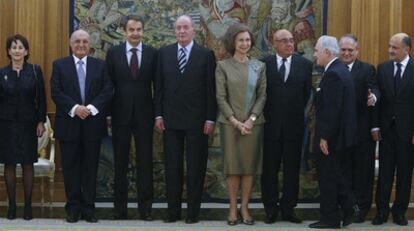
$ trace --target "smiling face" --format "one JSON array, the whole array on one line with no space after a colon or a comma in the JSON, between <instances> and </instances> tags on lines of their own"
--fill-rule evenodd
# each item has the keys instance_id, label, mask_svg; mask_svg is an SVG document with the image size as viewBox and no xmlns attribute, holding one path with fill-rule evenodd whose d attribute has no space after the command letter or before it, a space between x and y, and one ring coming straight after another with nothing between
<instances>
[{"instance_id":1,"label":"smiling face","mask_svg":"<svg viewBox=\"0 0 414 231\"><path fill-rule=\"evenodd\" d=\"M141 41L143 34L143 26L142 22L133 20L129 20L125 26L124 35L129 43L133 46L136 47Z\"/></svg>"},{"instance_id":2,"label":"smiling face","mask_svg":"<svg viewBox=\"0 0 414 231\"><path fill-rule=\"evenodd\" d=\"M243 55L241 56L247 55L251 47L251 40L249 32L245 31L246 32L241 32L237 34L234 40L235 54L236 55Z\"/></svg>"},{"instance_id":3,"label":"smiling face","mask_svg":"<svg viewBox=\"0 0 414 231\"><path fill-rule=\"evenodd\" d=\"M194 30L191 19L187 16L183 15L185 16L181 16L176 20L175 27L175 33L177 41L181 46L186 46L193 40L194 34Z\"/></svg>"},{"instance_id":4,"label":"smiling face","mask_svg":"<svg viewBox=\"0 0 414 231\"><path fill-rule=\"evenodd\" d=\"M341 61L342 62L346 64L350 64L356 60L358 53L358 46L356 41L355 41L351 38L347 37L343 37L340 41L339 43L340 49L340 53L339 51L340 56L339 57Z\"/></svg>"},{"instance_id":5,"label":"smiling face","mask_svg":"<svg viewBox=\"0 0 414 231\"><path fill-rule=\"evenodd\" d=\"M292 34L287 30L282 29L277 31L273 33L272 42L272 44L276 51L278 55L279 55L284 58L286 58L293 54L294 50L294 39Z\"/></svg>"},{"instance_id":6,"label":"smiling face","mask_svg":"<svg viewBox=\"0 0 414 231\"><path fill-rule=\"evenodd\" d=\"M89 54L90 46L90 38L89 34L85 31L81 30L78 30L73 33L70 40L70 45L72 53L78 58L81 59Z\"/></svg>"},{"instance_id":7,"label":"smiling face","mask_svg":"<svg viewBox=\"0 0 414 231\"><path fill-rule=\"evenodd\" d=\"M19 40L17 40L12 42L10 48L8 49L8 53L12 61L17 62L15 61L23 61L25 57L28 53L28 51L21 41Z\"/></svg>"}]
</instances>

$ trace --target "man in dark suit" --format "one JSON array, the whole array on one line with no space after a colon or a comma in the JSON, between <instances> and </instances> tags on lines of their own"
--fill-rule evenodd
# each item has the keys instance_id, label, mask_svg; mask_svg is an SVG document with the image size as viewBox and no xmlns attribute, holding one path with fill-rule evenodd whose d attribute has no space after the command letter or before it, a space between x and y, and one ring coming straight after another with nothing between
<instances>
[{"instance_id":1,"label":"man in dark suit","mask_svg":"<svg viewBox=\"0 0 414 231\"><path fill-rule=\"evenodd\" d=\"M340 52L339 60L346 65L351 74L355 89L355 97L357 121L357 144L350 154L348 161L349 166L347 170L352 189L356 198L360 212L355 222L360 223L364 222L372 203L372 196L375 167L375 142L371 135L371 129L373 129L373 119L374 107L380 96L378 88L377 81L375 74L375 69L373 65L363 62L357 59L359 49L359 45L356 37L351 34L346 34L339 40Z\"/></svg>"},{"instance_id":2,"label":"man in dark suit","mask_svg":"<svg viewBox=\"0 0 414 231\"><path fill-rule=\"evenodd\" d=\"M299 172L304 131L304 109L310 96L312 75L312 63L306 59L294 53L294 41L293 36L288 30L282 29L273 33L272 41L273 45L276 50L276 55L271 55L261 60L266 63L267 89L267 97L264 112L266 120L264 131L264 148L263 171L261 179L262 199L265 209L266 214L265 223L275 223L280 208L283 219L294 223L301 223L301 219L296 216L293 210L297 203L299 188ZM283 194L279 201L279 187L278 176L281 163L283 164Z\"/></svg>"},{"instance_id":3,"label":"man in dark suit","mask_svg":"<svg viewBox=\"0 0 414 231\"><path fill-rule=\"evenodd\" d=\"M192 20L189 16L184 15L177 18L175 25L176 43L163 47L159 50L156 80L155 103L155 126L158 131L163 132L165 163L166 194L168 205L168 215L164 222L175 222L181 218L181 199L183 187L183 175L184 146L186 155L186 167L187 201L188 205L186 223L197 223L198 219L206 170L208 149L208 135L213 133L216 116L215 81L214 77L215 69L215 60L214 53L210 50L202 47L193 41L194 31Z\"/></svg>"},{"instance_id":4,"label":"man in dark suit","mask_svg":"<svg viewBox=\"0 0 414 231\"><path fill-rule=\"evenodd\" d=\"M310 228L340 228L341 216L338 207L342 207L343 217L343 221L342 226L347 226L352 222L353 214L357 207L354 207L355 200L352 194L349 182L345 177L345 169L344 160L349 158L349 149L356 144L356 123L355 100L355 91L350 73L342 63L338 59L339 49L336 37L327 36L323 36L319 38L315 48L314 56L317 60L317 64L324 67L324 72L315 96L316 104L316 109L315 152L317 156L317 169L319 178L320 198L320 221L309 225Z\"/></svg>"},{"instance_id":5,"label":"man in dark suit","mask_svg":"<svg viewBox=\"0 0 414 231\"><path fill-rule=\"evenodd\" d=\"M141 220L152 221L151 211L153 195L153 171L152 144L154 122L152 88L156 70L156 50L150 46L144 45L141 41L143 35L144 23L142 19L134 14L123 18L121 25L123 27L124 35L127 41L110 49L107 54L106 61L108 72L114 86L114 95L112 103L111 120L113 134L115 177L114 197L115 219L127 219L127 206L128 192L127 175L131 136L132 134L135 142L136 154L136 178L138 205Z\"/></svg>"},{"instance_id":6,"label":"man in dark suit","mask_svg":"<svg viewBox=\"0 0 414 231\"><path fill-rule=\"evenodd\" d=\"M96 178L101 139L106 134L105 110L110 102L112 95L112 85L106 72L105 63L101 60L88 56L90 45L90 36L85 30L77 30L71 35L70 44L72 55L54 61L51 80L51 90L52 98L56 105L55 131L54 136L59 140L64 178L65 191L67 200L66 206L67 222L77 222L80 215L88 222L97 222L94 212L94 203L96 192Z\"/></svg>"},{"instance_id":7,"label":"man in dark suit","mask_svg":"<svg viewBox=\"0 0 414 231\"><path fill-rule=\"evenodd\" d=\"M399 33L392 36L390 40L388 49L390 60L379 65L377 69L377 75L379 86L382 96L379 102L379 108L377 116L379 129L375 133L375 137L380 140L379 153L379 175L377 185L376 198L377 212L376 216L372 222L373 225L379 225L386 222L390 211L389 204L390 197L394 180L394 175L396 172L396 188L395 199L391 210L394 223L405 226L408 224L405 214L410 200L411 184L413 166L414 150L414 60L410 58L409 53L411 49L411 39L406 33Z\"/></svg>"}]
</instances>

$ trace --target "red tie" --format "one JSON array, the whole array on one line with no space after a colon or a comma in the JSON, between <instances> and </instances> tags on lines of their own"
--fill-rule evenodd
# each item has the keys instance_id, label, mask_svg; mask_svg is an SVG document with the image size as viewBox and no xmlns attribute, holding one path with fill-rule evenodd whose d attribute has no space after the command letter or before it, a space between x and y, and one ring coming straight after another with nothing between
<instances>
[{"instance_id":1,"label":"red tie","mask_svg":"<svg viewBox=\"0 0 414 231\"><path fill-rule=\"evenodd\" d=\"M132 79L136 79L136 77L138 69L138 63L137 48L133 48L129 50L133 53L132 54L130 62L130 67L132 78Z\"/></svg>"}]
</instances>

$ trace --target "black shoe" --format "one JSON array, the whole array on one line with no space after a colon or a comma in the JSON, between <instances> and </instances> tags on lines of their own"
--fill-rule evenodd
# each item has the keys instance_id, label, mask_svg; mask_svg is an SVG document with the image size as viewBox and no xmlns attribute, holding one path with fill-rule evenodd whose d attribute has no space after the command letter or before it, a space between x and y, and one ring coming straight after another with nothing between
<instances>
[{"instance_id":1,"label":"black shoe","mask_svg":"<svg viewBox=\"0 0 414 231\"><path fill-rule=\"evenodd\" d=\"M125 212L126 213L121 212L117 212L115 211L113 216L114 220L127 220L127 213Z\"/></svg>"},{"instance_id":2,"label":"black shoe","mask_svg":"<svg viewBox=\"0 0 414 231\"><path fill-rule=\"evenodd\" d=\"M24 206L24 210L23 219L25 220L29 220L33 219L32 214L32 209L31 205L26 205Z\"/></svg>"},{"instance_id":3,"label":"black shoe","mask_svg":"<svg viewBox=\"0 0 414 231\"><path fill-rule=\"evenodd\" d=\"M186 224L194 224L199 222L199 219L197 218L186 218L185 221Z\"/></svg>"},{"instance_id":4,"label":"black shoe","mask_svg":"<svg viewBox=\"0 0 414 231\"><path fill-rule=\"evenodd\" d=\"M166 219L164 219L164 223L173 223L179 220L180 220L180 216L172 216L168 215Z\"/></svg>"},{"instance_id":5,"label":"black shoe","mask_svg":"<svg viewBox=\"0 0 414 231\"><path fill-rule=\"evenodd\" d=\"M289 215L284 216L286 215L282 215L282 219L283 221L287 221L293 223L298 223L296 224L302 223L302 220L298 217L297 216L295 213L293 213Z\"/></svg>"},{"instance_id":6,"label":"black shoe","mask_svg":"<svg viewBox=\"0 0 414 231\"><path fill-rule=\"evenodd\" d=\"M7 219L11 220L16 219L16 206L15 202L14 204L11 204L9 203L8 211L7 215Z\"/></svg>"},{"instance_id":7,"label":"black shoe","mask_svg":"<svg viewBox=\"0 0 414 231\"><path fill-rule=\"evenodd\" d=\"M227 219L227 224L230 226L234 226L238 224L238 219L237 218L235 219L231 219L229 216Z\"/></svg>"},{"instance_id":8,"label":"black shoe","mask_svg":"<svg viewBox=\"0 0 414 231\"><path fill-rule=\"evenodd\" d=\"M266 215L264 222L264 223L268 224L272 224L276 222L277 220L277 214L269 214L271 213L267 214Z\"/></svg>"},{"instance_id":9,"label":"black shoe","mask_svg":"<svg viewBox=\"0 0 414 231\"><path fill-rule=\"evenodd\" d=\"M147 221L153 221L153 217L152 217L151 213L141 213L140 216L140 220Z\"/></svg>"},{"instance_id":10,"label":"black shoe","mask_svg":"<svg viewBox=\"0 0 414 231\"><path fill-rule=\"evenodd\" d=\"M242 223L246 225L254 225L255 222L252 217L250 217L244 218L241 213L241 211L239 211L240 221Z\"/></svg>"},{"instance_id":11,"label":"black shoe","mask_svg":"<svg viewBox=\"0 0 414 231\"><path fill-rule=\"evenodd\" d=\"M82 214L81 218L87 222L90 223L97 223L98 221L98 220L93 212L89 213Z\"/></svg>"},{"instance_id":12,"label":"black shoe","mask_svg":"<svg viewBox=\"0 0 414 231\"><path fill-rule=\"evenodd\" d=\"M334 225L328 224L321 221L320 221L313 223L309 224L309 228L320 229L338 229L340 228L340 224Z\"/></svg>"},{"instance_id":13,"label":"black shoe","mask_svg":"<svg viewBox=\"0 0 414 231\"><path fill-rule=\"evenodd\" d=\"M354 223L364 223L365 221L366 216L364 215L360 215L356 217L354 221Z\"/></svg>"},{"instance_id":14,"label":"black shoe","mask_svg":"<svg viewBox=\"0 0 414 231\"><path fill-rule=\"evenodd\" d=\"M377 214L373 220L372 221L372 225L380 225L387 222L388 216L386 216L381 214Z\"/></svg>"},{"instance_id":15,"label":"black shoe","mask_svg":"<svg viewBox=\"0 0 414 231\"><path fill-rule=\"evenodd\" d=\"M70 223L75 223L79 221L79 214L80 213L76 212L70 211L72 212L67 212L66 219L67 222Z\"/></svg>"},{"instance_id":16,"label":"black shoe","mask_svg":"<svg viewBox=\"0 0 414 231\"><path fill-rule=\"evenodd\" d=\"M408 222L404 215L393 215L393 222L398 225L403 226L407 226L408 224Z\"/></svg>"},{"instance_id":17,"label":"black shoe","mask_svg":"<svg viewBox=\"0 0 414 231\"><path fill-rule=\"evenodd\" d=\"M342 225L344 227L345 227L351 224L355 219L355 218L359 216L360 212L358 205L354 205L350 211L344 212L343 220Z\"/></svg>"}]
</instances>

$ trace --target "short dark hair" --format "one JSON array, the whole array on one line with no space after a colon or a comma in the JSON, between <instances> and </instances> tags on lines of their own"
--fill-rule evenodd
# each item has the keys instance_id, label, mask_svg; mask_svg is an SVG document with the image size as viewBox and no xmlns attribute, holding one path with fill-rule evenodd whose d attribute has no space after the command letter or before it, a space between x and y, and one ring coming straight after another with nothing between
<instances>
[{"instance_id":1,"label":"short dark hair","mask_svg":"<svg viewBox=\"0 0 414 231\"><path fill-rule=\"evenodd\" d=\"M11 61L11 57L9 53L9 48L10 50L13 42L17 43L17 41L20 41L23 45L26 50L27 50L27 54L24 58L25 63L29 58L29 45L28 41L23 35L19 34L14 34L16 35L9 36L6 41L6 52L7 56Z\"/></svg>"},{"instance_id":2,"label":"short dark hair","mask_svg":"<svg viewBox=\"0 0 414 231\"><path fill-rule=\"evenodd\" d=\"M412 44L411 39L409 36L405 36L402 38L402 42L411 49L411 42Z\"/></svg>"},{"instance_id":3,"label":"short dark hair","mask_svg":"<svg viewBox=\"0 0 414 231\"><path fill-rule=\"evenodd\" d=\"M129 20L138 21L136 22L141 22L143 29L144 27L144 23L145 25L143 18L139 17L141 16L135 15L126 15L128 16L124 16L121 20L120 23L120 27L122 27L124 31L126 31L126 27Z\"/></svg>"},{"instance_id":4,"label":"short dark hair","mask_svg":"<svg viewBox=\"0 0 414 231\"><path fill-rule=\"evenodd\" d=\"M238 23L231 25L227 30L224 36L223 42L224 42L225 49L232 55L233 55L235 51L235 47L234 44L236 36L240 33L247 32L249 33L251 41L251 46L252 48L255 44L255 39L250 29L247 25L241 23Z\"/></svg>"}]
</instances>

